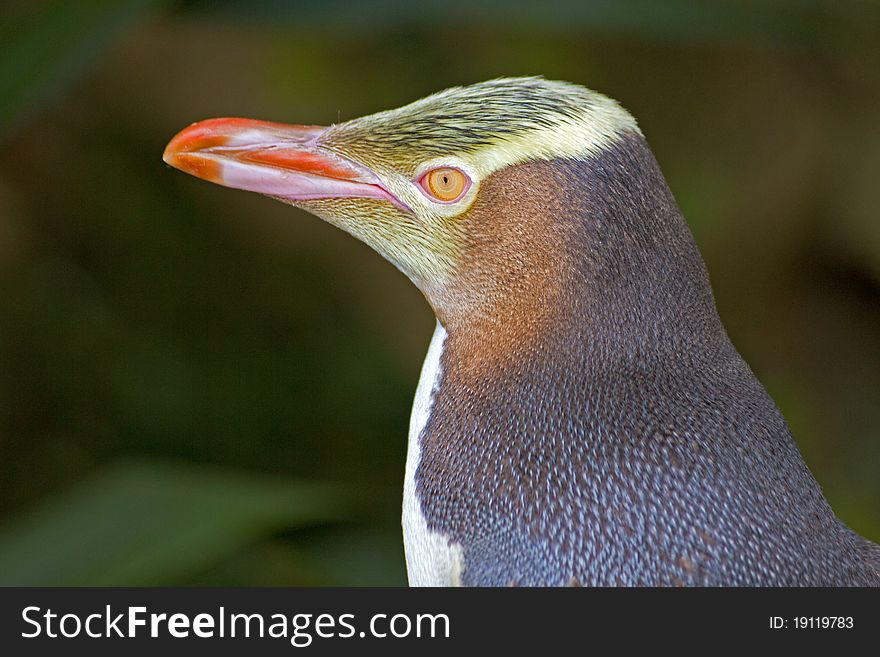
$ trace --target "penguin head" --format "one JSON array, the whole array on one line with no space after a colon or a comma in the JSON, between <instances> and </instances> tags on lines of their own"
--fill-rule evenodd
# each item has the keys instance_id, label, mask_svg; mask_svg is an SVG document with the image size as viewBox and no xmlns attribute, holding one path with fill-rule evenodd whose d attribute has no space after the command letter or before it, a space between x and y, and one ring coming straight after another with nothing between
<instances>
[{"instance_id":1,"label":"penguin head","mask_svg":"<svg viewBox=\"0 0 880 657\"><path fill-rule=\"evenodd\" d=\"M566 257L565 241L569 238L563 217L572 212L571 188L580 182L571 176L571 164L594 158L624 137L641 135L633 118L612 100L578 85L533 77L497 79L469 86L450 88L405 106L326 127L283 124L235 118L212 119L193 124L177 134L164 151L165 162L188 173L225 186L257 192L304 209L362 240L405 273L424 294L441 320L467 316L497 317L499 304L523 302L523 296L546 293L560 277L550 275Z\"/></svg>"}]
</instances>

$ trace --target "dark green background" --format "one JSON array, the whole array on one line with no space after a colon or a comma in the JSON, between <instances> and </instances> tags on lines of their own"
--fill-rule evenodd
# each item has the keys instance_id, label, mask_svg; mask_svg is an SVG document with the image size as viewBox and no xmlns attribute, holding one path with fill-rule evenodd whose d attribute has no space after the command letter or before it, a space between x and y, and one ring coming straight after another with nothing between
<instances>
[{"instance_id":1,"label":"dark green background","mask_svg":"<svg viewBox=\"0 0 880 657\"><path fill-rule=\"evenodd\" d=\"M700 244L712 276L720 312L733 340L785 413L808 463L840 516L864 535L880 541L880 7L875 2L706 2L592 1L394 3L82 1L4 3L0 16L0 584L397 584L405 581L399 519L408 413L434 319L420 294L388 263L351 238L299 211L262 197L216 187L167 168L159 158L173 133L194 120L224 115L323 125L402 104L437 89L501 75L536 74L582 83L615 97L637 117Z\"/></svg>"}]
</instances>

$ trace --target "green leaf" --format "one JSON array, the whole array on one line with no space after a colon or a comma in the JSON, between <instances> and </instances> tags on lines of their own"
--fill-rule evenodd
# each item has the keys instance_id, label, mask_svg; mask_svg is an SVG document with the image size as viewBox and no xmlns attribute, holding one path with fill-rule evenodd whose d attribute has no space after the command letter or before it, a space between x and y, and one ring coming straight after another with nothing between
<instances>
[{"instance_id":1,"label":"green leaf","mask_svg":"<svg viewBox=\"0 0 880 657\"><path fill-rule=\"evenodd\" d=\"M127 28L145 13L146 8L158 0L57 0L49 3L22 3L16 8L4 10L0 30L0 139L31 116L86 69Z\"/></svg>"},{"instance_id":2,"label":"green leaf","mask_svg":"<svg viewBox=\"0 0 880 657\"><path fill-rule=\"evenodd\" d=\"M341 519L346 508L345 495L339 487L309 482L295 482L213 468L151 462L127 462L108 467L85 482L54 497L0 534L0 585L141 585L168 584L201 572L232 553L278 532Z\"/></svg>"}]
</instances>

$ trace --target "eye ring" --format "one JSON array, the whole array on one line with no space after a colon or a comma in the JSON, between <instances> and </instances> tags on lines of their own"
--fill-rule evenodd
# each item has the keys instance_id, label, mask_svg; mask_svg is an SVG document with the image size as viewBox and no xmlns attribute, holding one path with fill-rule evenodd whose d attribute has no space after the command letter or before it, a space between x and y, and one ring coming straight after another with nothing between
<instances>
[{"instance_id":1,"label":"eye ring","mask_svg":"<svg viewBox=\"0 0 880 657\"><path fill-rule=\"evenodd\" d=\"M418 183L422 190L432 201L445 204L454 203L462 199L472 185L470 177L460 169L450 166L441 166L427 171L419 178Z\"/></svg>"}]
</instances>

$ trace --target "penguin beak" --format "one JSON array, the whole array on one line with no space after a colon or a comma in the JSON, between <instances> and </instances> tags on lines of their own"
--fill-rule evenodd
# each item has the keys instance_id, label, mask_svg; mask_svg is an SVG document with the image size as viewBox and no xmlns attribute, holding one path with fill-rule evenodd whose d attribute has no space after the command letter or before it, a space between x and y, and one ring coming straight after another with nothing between
<instances>
[{"instance_id":1,"label":"penguin beak","mask_svg":"<svg viewBox=\"0 0 880 657\"><path fill-rule=\"evenodd\" d=\"M199 178L228 187L255 192L293 202L332 198L376 198L402 205L385 187L380 179L369 169L321 148L320 140L327 128L319 126L290 125L237 118L217 118L194 123L177 134L166 147L162 158L167 164Z\"/></svg>"}]
</instances>

